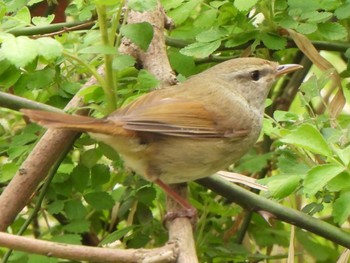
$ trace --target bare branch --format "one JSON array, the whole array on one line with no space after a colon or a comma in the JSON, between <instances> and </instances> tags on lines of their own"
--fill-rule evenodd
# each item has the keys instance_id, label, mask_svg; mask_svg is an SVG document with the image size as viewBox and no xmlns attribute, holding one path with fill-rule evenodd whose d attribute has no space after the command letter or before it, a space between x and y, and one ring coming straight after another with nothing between
<instances>
[{"instance_id":1,"label":"bare branch","mask_svg":"<svg viewBox=\"0 0 350 263\"><path fill-rule=\"evenodd\" d=\"M178 249L175 243L170 243L162 247L153 249L120 249L104 248L90 247L52 242L23 237L0 232L0 246L12 249L54 257L80 261L107 262L121 262L125 263L130 262L140 262L155 263L176 262Z\"/></svg>"},{"instance_id":2,"label":"bare branch","mask_svg":"<svg viewBox=\"0 0 350 263\"><path fill-rule=\"evenodd\" d=\"M5 231L7 227L11 224L17 215L25 206L29 201L40 183L44 179L55 162L61 155L65 155L70 149L78 135L78 133L73 131L48 129L46 132L37 144L26 160L25 160L16 174L0 196L0 209L1 213L0 220L0 231ZM65 108L64 110L75 109L83 105L80 97L76 95ZM83 89L88 87L96 83L95 78L91 78L83 87ZM87 110L80 110L78 114L87 114ZM103 68L101 67L98 72L103 75Z\"/></svg>"}]
</instances>

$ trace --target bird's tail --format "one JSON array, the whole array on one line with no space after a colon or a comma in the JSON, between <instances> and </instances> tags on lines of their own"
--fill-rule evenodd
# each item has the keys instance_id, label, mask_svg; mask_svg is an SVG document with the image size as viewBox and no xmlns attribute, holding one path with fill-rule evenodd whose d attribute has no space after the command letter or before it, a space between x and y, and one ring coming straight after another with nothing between
<instances>
[{"instance_id":1,"label":"bird's tail","mask_svg":"<svg viewBox=\"0 0 350 263\"><path fill-rule=\"evenodd\" d=\"M81 132L88 132L104 134L113 135L130 135L131 132L126 130L122 127L122 123L120 123L106 119L98 119L90 117L77 115L71 115L64 113L50 112L38 110L22 109L20 111L32 121L38 123L38 124L47 128L62 129L73 130Z\"/></svg>"}]
</instances>

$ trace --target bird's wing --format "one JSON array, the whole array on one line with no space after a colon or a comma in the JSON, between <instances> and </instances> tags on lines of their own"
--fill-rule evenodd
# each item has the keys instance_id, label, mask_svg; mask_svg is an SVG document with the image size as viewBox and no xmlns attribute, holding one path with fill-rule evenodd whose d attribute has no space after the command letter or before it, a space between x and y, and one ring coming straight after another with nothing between
<instances>
[{"instance_id":1,"label":"bird's wing","mask_svg":"<svg viewBox=\"0 0 350 263\"><path fill-rule=\"evenodd\" d=\"M124 129L132 131L136 131L153 132L168 135L186 137L211 138L229 137L230 138L240 138L244 137L249 133L249 129L244 129L240 127L232 127L226 130L219 127L213 113L208 110L201 102L189 100L168 98L155 98L151 96L145 96L110 115L107 119L117 121L122 123Z\"/></svg>"}]
</instances>

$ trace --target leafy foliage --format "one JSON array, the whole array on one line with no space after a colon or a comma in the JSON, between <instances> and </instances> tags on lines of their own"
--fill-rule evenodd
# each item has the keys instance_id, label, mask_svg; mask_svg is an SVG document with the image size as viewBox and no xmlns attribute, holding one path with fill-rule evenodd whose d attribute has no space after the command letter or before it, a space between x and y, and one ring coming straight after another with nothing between
<instances>
[{"instance_id":1,"label":"leafy foliage","mask_svg":"<svg viewBox=\"0 0 350 263\"><path fill-rule=\"evenodd\" d=\"M120 1L71 1L65 12L70 21L98 20L98 26L77 30L49 30L55 16L32 15L37 4L42 5L45 1L0 1L0 42L0 90L62 109L77 92L97 118L107 114L114 103L118 108L157 86L159 82L147 71L138 69L135 59L117 51L123 35L146 51L153 37L153 28L149 23L125 24ZM292 79L278 81L270 95L271 104L267 109L262 136L257 146L230 170L264 178L259 181L268 186L270 190L261 194L333 224L345 230L350 212L349 198L350 190L350 142L348 105L339 116L332 116L329 104L336 91L330 81L334 73L311 68L305 64L305 70L310 74L302 84ZM220 61L248 54L285 63L303 63L303 56L285 32L293 30L306 36L341 73L343 85L348 87L350 48L348 41L350 5L348 1L254 0L245 1L165 0L161 2L176 27L167 32L168 57L180 81ZM65 158L52 179L38 214L25 234L45 239L73 244L104 245L118 241L118 246L128 248L153 247L162 245L167 239L167 233L161 222L164 211L164 195L160 190L125 168L121 159L108 145L97 143L84 134L76 142L74 148ZM290 240L290 226L276 221L271 227L259 216L234 205L227 204L225 199L192 182L190 186L191 201L199 212L199 220L195 234L200 262L231 262L287 259ZM0 107L0 192L4 189L42 134L44 130L35 124L27 124L17 112ZM343 249L329 241L301 230L296 230L296 254L306 262L335 262ZM102 64L114 70L107 79L83 90L79 90ZM55 259L14 251L8 262L59 262ZM11 226L11 231L16 234L32 211L39 196L35 196ZM129 8L139 12L151 10L156 7L156 1L129 0ZM343 88L345 98L349 98L349 91ZM1 257L7 251L0 249ZM112 91L113 97L105 91ZM301 88L296 92L295 85ZM243 242L243 235L248 242Z\"/></svg>"}]
</instances>

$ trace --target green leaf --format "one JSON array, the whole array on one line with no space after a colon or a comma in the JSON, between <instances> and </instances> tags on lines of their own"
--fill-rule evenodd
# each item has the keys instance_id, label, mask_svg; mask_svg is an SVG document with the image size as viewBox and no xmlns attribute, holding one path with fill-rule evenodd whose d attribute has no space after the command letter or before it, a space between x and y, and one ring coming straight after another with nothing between
<instances>
[{"instance_id":1,"label":"green leaf","mask_svg":"<svg viewBox=\"0 0 350 263\"><path fill-rule=\"evenodd\" d=\"M87 167L90 168L96 164L98 160L102 157L102 153L99 151L95 149L90 149L82 153L81 158L81 163Z\"/></svg>"},{"instance_id":2,"label":"green leaf","mask_svg":"<svg viewBox=\"0 0 350 263\"><path fill-rule=\"evenodd\" d=\"M57 214L61 212L64 208L64 201L60 200L57 200L48 205L47 209L49 213L53 215L53 214Z\"/></svg>"},{"instance_id":3,"label":"green leaf","mask_svg":"<svg viewBox=\"0 0 350 263\"><path fill-rule=\"evenodd\" d=\"M237 169L240 173L256 173L260 172L263 168L267 167L267 164L272 155L272 153L267 153L265 154L247 154L241 158L238 164Z\"/></svg>"},{"instance_id":4,"label":"green leaf","mask_svg":"<svg viewBox=\"0 0 350 263\"><path fill-rule=\"evenodd\" d=\"M171 50L168 54L171 66L171 68L175 70L178 73L186 77L190 76L196 73L196 68L193 57L186 56L182 54L179 52L171 52Z\"/></svg>"},{"instance_id":5,"label":"green leaf","mask_svg":"<svg viewBox=\"0 0 350 263\"><path fill-rule=\"evenodd\" d=\"M306 252L312 256L314 259L315 257L315 262L333 262L332 257L329 257L335 252L333 248L331 246L327 246L323 243L319 242L319 240L312 235L306 231L297 229L296 232L296 236L298 241Z\"/></svg>"},{"instance_id":6,"label":"green leaf","mask_svg":"<svg viewBox=\"0 0 350 263\"><path fill-rule=\"evenodd\" d=\"M258 180L259 183L266 184L269 192L274 198L281 199L289 195L296 190L296 189L299 185L299 183L301 179L299 175L276 175L278 176L273 176L271 177Z\"/></svg>"},{"instance_id":7,"label":"green leaf","mask_svg":"<svg viewBox=\"0 0 350 263\"><path fill-rule=\"evenodd\" d=\"M66 163L62 163L59 167L57 171L57 172L61 173L70 174L73 170L75 166L74 165L72 162L68 162Z\"/></svg>"},{"instance_id":8,"label":"green leaf","mask_svg":"<svg viewBox=\"0 0 350 263\"><path fill-rule=\"evenodd\" d=\"M345 19L349 17L350 15L350 3L346 3L341 5L334 11L334 15L339 19Z\"/></svg>"},{"instance_id":9,"label":"green leaf","mask_svg":"<svg viewBox=\"0 0 350 263\"><path fill-rule=\"evenodd\" d=\"M318 30L322 36L330 40L337 40L344 39L348 36L346 28L338 23L333 22L328 22L326 23L318 24Z\"/></svg>"},{"instance_id":10,"label":"green leaf","mask_svg":"<svg viewBox=\"0 0 350 263\"><path fill-rule=\"evenodd\" d=\"M117 52L115 47L111 46L101 45L92 45L94 46L89 46L85 48L79 50L78 53L85 54L109 54L113 55Z\"/></svg>"},{"instance_id":11,"label":"green leaf","mask_svg":"<svg viewBox=\"0 0 350 263\"><path fill-rule=\"evenodd\" d=\"M37 139L38 138L36 134L31 133L27 132L23 132L23 133L18 135L14 137L10 145L10 148L16 146L22 146L32 142L36 141Z\"/></svg>"},{"instance_id":12,"label":"green leaf","mask_svg":"<svg viewBox=\"0 0 350 263\"><path fill-rule=\"evenodd\" d=\"M334 218L334 221L340 225L342 225L348 218L350 214L350 201L349 203L350 197L350 192L344 192L346 193L342 193L339 198L335 201L333 205L333 209L332 214Z\"/></svg>"},{"instance_id":13,"label":"green leaf","mask_svg":"<svg viewBox=\"0 0 350 263\"><path fill-rule=\"evenodd\" d=\"M20 20L21 21L23 25L29 25L31 20L31 17L30 12L28 8L28 7L25 6L23 7L19 10L15 16L16 20Z\"/></svg>"},{"instance_id":14,"label":"green leaf","mask_svg":"<svg viewBox=\"0 0 350 263\"><path fill-rule=\"evenodd\" d=\"M346 148L342 149L336 149L335 147L335 150L339 157L343 163L343 164L347 166L348 164L349 166L350 160L350 146L349 144ZM339 134L338 138L342 136L343 135Z\"/></svg>"},{"instance_id":15,"label":"green leaf","mask_svg":"<svg viewBox=\"0 0 350 263\"><path fill-rule=\"evenodd\" d=\"M81 242L82 236L79 234L65 234L63 235L57 236L53 236L51 239L51 241L62 243L73 244L81 244Z\"/></svg>"},{"instance_id":16,"label":"green leaf","mask_svg":"<svg viewBox=\"0 0 350 263\"><path fill-rule=\"evenodd\" d=\"M82 203L82 200L78 199L72 199L74 200L69 200L65 202L64 206L64 210L68 218L72 220L76 220L81 219L85 217L87 213L87 211L85 207Z\"/></svg>"},{"instance_id":17,"label":"green leaf","mask_svg":"<svg viewBox=\"0 0 350 263\"><path fill-rule=\"evenodd\" d=\"M154 10L157 6L157 1L155 0L129 0L127 3L128 7L133 10L135 11L142 12Z\"/></svg>"},{"instance_id":18,"label":"green leaf","mask_svg":"<svg viewBox=\"0 0 350 263\"><path fill-rule=\"evenodd\" d=\"M8 67L2 68L4 71L1 73L0 78L1 87L6 90L11 87L20 79L21 75L21 71L18 69L7 60L5 60L5 59L1 61L0 68L2 67L4 63L1 62L5 61L11 65Z\"/></svg>"},{"instance_id":19,"label":"green leaf","mask_svg":"<svg viewBox=\"0 0 350 263\"><path fill-rule=\"evenodd\" d=\"M108 193L104 192L94 192L84 195L84 197L85 201L97 210L110 209L114 206L114 201L112 197Z\"/></svg>"},{"instance_id":20,"label":"green leaf","mask_svg":"<svg viewBox=\"0 0 350 263\"><path fill-rule=\"evenodd\" d=\"M52 23L55 17L55 15L48 15L47 17L37 16L33 17L32 19L32 23L37 26L45 26L51 24L51 21Z\"/></svg>"},{"instance_id":21,"label":"green leaf","mask_svg":"<svg viewBox=\"0 0 350 263\"><path fill-rule=\"evenodd\" d=\"M104 156L113 161L120 159L119 154L109 145L105 144L101 142L99 142L99 149L102 153Z\"/></svg>"},{"instance_id":22,"label":"green leaf","mask_svg":"<svg viewBox=\"0 0 350 263\"><path fill-rule=\"evenodd\" d=\"M287 40L284 38L274 34L266 33L268 34L263 34L261 35L261 39L264 44L267 48L275 50L279 50L284 49L287 43Z\"/></svg>"},{"instance_id":23,"label":"green leaf","mask_svg":"<svg viewBox=\"0 0 350 263\"><path fill-rule=\"evenodd\" d=\"M299 120L299 115L296 114L292 112L286 111L275 110L273 114L273 118L278 122L294 122L298 120Z\"/></svg>"},{"instance_id":24,"label":"green leaf","mask_svg":"<svg viewBox=\"0 0 350 263\"><path fill-rule=\"evenodd\" d=\"M126 187L119 185L117 186L119 187L114 187L114 190L112 192L112 196L115 201L120 202L126 189Z\"/></svg>"},{"instance_id":25,"label":"green leaf","mask_svg":"<svg viewBox=\"0 0 350 263\"><path fill-rule=\"evenodd\" d=\"M257 4L258 0L235 0L234 2L234 6L240 11L246 11L250 9L255 5Z\"/></svg>"},{"instance_id":26,"label":"green leaf","mask_svg":"<svg viewBox=\"0 0 350 263\"><path fill-rule=\"evenodd\" d=\"M144 186L146 187L143 187L137 191L137 195L136 196L139 201L144 204L150 206L152 203L154 199L155 201L156 196L156 192L154 188L149 186Z\"/></svg>"},{"instance_id":27,"label":"green leaf","mask_svg":"<svg viewBox=\"0 0 350 263\"><path fill-rule=\"evenodd\" d=\"M310 34L316 31L317 29L317 25L312 23L300 23L297 27L296 29L299 33L304 34Z\"/></svg>"},{"instance_id":28,"label":"green leaf","mask_svg":"<svg viewBox=\"0 0 350 263\"><path fill-rule=\"evenodd\" d=\"M4 163L6 164L1 164L0 169L0 183L3 183L8 181L11 180L16 173L19 167L16 163Z\"/></svg>"},{"instance_id":29,"label":"green leaf","mask_svg":"<svg viewBox=\"0 0 350 263\"><path fill-rule=\"evenodd\" d=\"M290 7L290 9L300 9L305 12L316 10L319 8L319 0L307 0L309 1L301 0L288 0L288 4Z\"/></svg>"},{"instance_id":30,"label":"green leaf","mask_svg":"<svg viewBox=\"0 0 350 263\"><path fill-rule=\"evenodd\" d=\"M310 12L312 13L307 20L310 23L320 23L325 22L333 17L333 14L329 12L323 12L313 11L315 12Z\"/></svg>"},{"instance_id":31,"label":"green leaf","mask_svg":"<svg viewBox=\"0 0 350 263\"><path fill-rule=\"evenodd\" d=\"M131 226L127 226L119 230L113 232L105 237L100 243L100 245L104 245L115 242L115 241L120 239L126 235L136 227L133 225L129 225Z\"/></svg>"},{"instance_id":32,"label":"green leaf","mask_svg":"<svg viewBox=\"0 0 350 263\"><path fill-rule=\"evenodd\" d=\"M80 89L81 88L81 84L78 82L73 82L65 81L63 82L62 82L60 87L63 89L61 90L63 90L69 94L73 95L77 94L77 93Z\"/></svg>"},{"instance_id":33,"label":"green leaf","mask_svg":"<svg viewBox=\"0 0 350 263\"><path fill-rule=\"evenodd\" d=\"M227 34L226 30L224 30L217 28L213 28L202 32L196 36L196 40L199 42L211 42L220 39Z\"/></svg>"},{"instance_id":34,"label":"green leaf","mask_svg":"<svg viewBox=\"0 0 350 263\"><path fill-rule=\"evenodd\" d=\"M316 166L310 170L309 171L303 183L304 189L304 193L308 195L309 196L311 196L315 194L325 186L332 179L344 171L344 167L341 166L336 164L324 164L326 165L322 165Z\"/></svg>"},{"instance_id":35,"label":"green leaf","mask_svg":"<svg viewBox=\"0 0 350 263\"><path fill-rule=\"evenodd\" d=\"M288 16L287 17L283 17L278 21L277 21L279 26L285 28L287 28L296 29L298 25L298 22L293 19L292 17Z\"/></svg>"},{"instance_id":36,"label":"green leaf","mask_svg":"<svg viewBox=\"0 0 350 263\"><path fill-rule=\"evenodd\" d=\"M6 4L4 2L0 2L0 20L4 20L3 19L7 12Z\"/></svg>"},{"instance_id":37,"label":"green leaf","mask_svg":"<svg viewBox=\"0 0 350 263\"><path fill-rule=\"evenodd\" d=\"M54 78L56 73L54 69L50 67L48 67L41 70L37 70L32 73L27 74L23 76L22 77L21 79L15 86L17 90L21 88L29 89L30 90L43 89L45 90L52 82L53 84Z\"/></svg>"},{"instance_id":38,"label":"green leaf","mask_svg":"<svg viewBox=\"0 0 350 263\"><path fill-rule=\"evenodd\" d=\"M86 208L85 207L80 199L72 199L74 200L69 200L65 202L64 207L64 211L65 211L68 218L73 220L76 219L81 219L85 217L87 212Z\"/></svg>"},{"instance_id":39,"label":"green leaf","mask_svg":"<svg viewBox=\"0 0 350 263\"><path fill-rule=\"evenodd\" d=\"M47 60L51 60L56 58L62 55L63 49L63 47L60 42L52 38L47 37L43 37L36 40L38 43L38 55L42 56L43 57Z\"/></svg>"},{"instance_id":40,"label":"green leaf","mask_svg":"<svg viewBox=\"0 0 350 263\"><path fill-rule=\"evenodd\" d=\"M199 14L199 15L193 23L193 26L198 28L209 28L214 25L214 24L216 21L218 13L218 10L213 9L209 9L211 10L208 10Z\"/></svg>"},{"instance_id":41,"label":"green leaf","mask_svg":"<svg viewBox=\"0 0 350 263\"><path fill-rule=\"evenodd\" d=\"M313 76L309 76L311 77L306 81L302 83L299 89L303 92L304 97L306 100L306 101L310 102L312 98L319 97L320 95L320 90L317 77L314 74Z\"/></svg>"},{"instance_id":42,"label":"green leaf","mask_svg":"<svg viewBox=\"0 0 350 263\"><path fill-rule=\"evenodd\" d=\"M296 129L291 131L292 132L279 140L282 142L300 147L315 153L320 154L327 156L332 156L332 151L326 141L318 130L313 126L309 124L303 124Z\"/></svg>"},{"instance_id":43,"label":"green leaf","mask_svg":"<svg viewBox=\"0 0 350 263\"><path fill-rule=\"evenodd\" d=\"M169 12L168 11L168 16L171 17L175 24L178 25L182 24L190 15L192 11L196 8L196 6L200 4L203 0L189 0L189 1L181 5L173 10Z\"/></svg>"},{"instance_id":44,"label":"green leaf","mask_svg":"<svg viewBox=\"0 0 350 263\"><path fill-rule=\"evenodd\" d=\"M106 165L101 164L97 164L91 168L91 183L93 187L102 185L106 183L110 180L110 171L108 166Z\"/></svg>"},{"instance_id":45,"label":"green leaf","mask_svg":"<svg viewBox=\"0 0 350 263\"><path fill-rule=\"evenodd\" d=\"M136 216L140 224L143 225L150 223L153 219L153 215L151 209L146 205L142 203L139 203L136 212Z\"/></svg>"},{"instance_id":46,"label":"green leaf","mask_svg":"<svg viewBox=\"0 0 350 263\"><path fill-rule=\"evenodd\" d=\"M160 82L159 81L156 77L147 71L142 69L142 70L139 71L137 78L137 82L134 88L138 90L149 91L149 90L158 86Z\"/></svg>"},{"instance_id":47,"label":"green leaf","mask_svg":"<svg viewBox=\"0 0 350 263\"><path fill-rule=\"evenodd\" d=\"M142 50L147 51L148 48L153 38L153 30L152 25L146 22L142 23L128 24L121 27L121 33L126 37L141 48Z\"/></svg>"},{"instance_id":48,"label":"green leaf","mask_svg":"<svg viewBox=\"0 0 350 263\"><path fill-rule=\"evenodd\" d=\"M23 67L30 63L36 58L38 54L37 49L37 42L25 36L21 36L16 38L12 36L10 37L6 37L3 42L1 50L2 55L18 68Z\"/></svg>"},{"instance_id":49,"label":"green leaf","mask_svg":"<svg viewBox=\"0 0 350 263\"><path fill-rule=\"evenodd\" d=\"M136 62L134 57L127 55L118 55L113 59L113 63L112 66L114 70L118 70L119 71L129 67L135 66L134 65Z\"/></svg>"},{"instance_id":50,"label":"green leaf","mask_svg":"<svg viewBox=\"0 0 350 263\"><path fill-rule=\"evenodd\" d=\"M341 172L341 173L337 175L337 176L330 180L326 186L327 190L328 190L331 192L338 192L350 187L350 176L348 172Z\"/></svg>"},{"instance_id":51,"label":"green leaf","mask_svg":"<svg viewBox=\"0 0 350 263\"><path fill-rule=\"evenodd\" d=\"M317 213L322 211L324 209L324 205L321 203L311 202L313 203L308 204L302 208L302 212L307 213L307 214L312 216L313 215Z\"/></svg>"},{"instance_id":52,"label":"green leaf","mask_svg":"<svg viewBox=\"0 0 350 263\"><path fill-rule=\"evenodd\" d=\"M58 261L58 259L57 258L53 258L48 256L44 256L40 255L30 254L28 257L28 261L25 262L28 263L57 263Z\"/></svg>"},{"instance_id":53,"label":"green leaf","mask_svg":"<svg viewBox=\"0 0 350 263\"><path fill-rule=\"evenodd\" d=\"M180 50L181 53L187 56L193 56L197 58L203 58L208 56L211 54L220 47L221 43L220 39L215 41L207 43L203 43L197 42L189 45L185 47Z\"/></svg>"},{"instance_id":54,"label":"green leaf","mask_svg":"<svg viewBox=\"0 0 350 263\"><path fill-rule=\"evenodd\" d=\"M119 0L94 0L95 3L99 5L102 5L111 6L119 4Z\"/></svg>"},{"instance_id":55,"label":"green leaf","mask_svg":"<svg viewBox=\"0 0 350 263\"><path fill-rule=\"evenodd\" d=\"M42 2L42 0L29 0L27 3L28 6L31 6L37 3Z\"/></svg>"},{"instance_id":56,"label":"green leaf","mask_svg":"<svg viewBox=\"0 0 350 263\"><path fill-rule=\"evenodd\" d=\"M282 174L297 174L301 176L302 178L308 172L309 168L304 162L301 162L299 158L293 153L287 150L285 150L278 158L278 168Z\"/></svg>"},{"instance_id":57,"label":"green leaf","mask_svg":"<svg viewBox=\"0 0 350 263\"><path fill-rule=\"evenodd\" d=\"M63 230L64 230L71 233L82 233L87 232L89 231L90 223L91 222L84 220L80 219L71 222L66 225L63 226Z\"/></svg>"},{"instance_id":58,"label":"green leaf","mask_svg":"<svg viewBox=\"0 0 350 263\"><path fill-rule=\"evenodd\" d=\"M82 193L86 188L89 182L90 178L90 173L89 169L85 166L81 164L78 164L73 170L71 174L73 185L78 191Z\"/></svg>"},{"instance_id":59,"label":"green leaf","mask_svg":"<svg viewBox=\"0 0 350 263\"><path fill-rule=\"evenodd\" d=\"M246 43L250 40L255 39L257 36L257 32L256 30L252 30L254 31L241 32L237 34L231 36L229 40L225 43L225 47L229 47L227 48L238 46Z\"/></svg>"}]
</instances>

